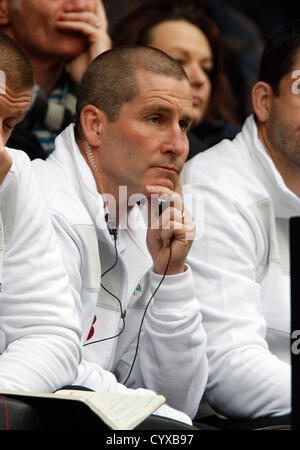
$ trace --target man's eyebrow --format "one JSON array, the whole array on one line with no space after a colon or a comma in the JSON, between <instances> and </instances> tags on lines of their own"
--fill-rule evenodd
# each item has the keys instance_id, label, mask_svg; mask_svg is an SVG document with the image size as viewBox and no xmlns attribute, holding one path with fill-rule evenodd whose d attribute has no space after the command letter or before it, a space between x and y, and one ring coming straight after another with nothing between
<instances>
[{"instance_id":1,"label":"man's eyebrow","mask_svg":"<svg viewBox=\"0 0 300 450\"><path fill-rule=\"evenodd\" d=\"M168 113L172 113L173 111L174 110L170 107L158 104L153 104L146 109L146 113L153 113L157 112ZM186 114L182 114L184 115L180 116L180 120L184 120L188 122L192 122L193 120L193 119L192 115Z\"/></svg>"},{"instance_id":2,"label":"man's eyebrow","mask_svg":"<svg viewBox=\"0 0 300 450\"><path fill-rule=\"evenodd\" d=\"M173 112L173 109L170 107L162 105L158 103L154 103L145 108L147 113L159 112L163 112L168 113Z\"/></svg>"}]
</instances>

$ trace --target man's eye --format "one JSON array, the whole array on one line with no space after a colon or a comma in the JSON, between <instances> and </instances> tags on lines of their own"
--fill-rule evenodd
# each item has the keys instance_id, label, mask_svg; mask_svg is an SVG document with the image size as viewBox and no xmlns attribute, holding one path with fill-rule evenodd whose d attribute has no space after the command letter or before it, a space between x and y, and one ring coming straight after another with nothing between
<instances>
[{"instance_id":1,"label":"man's eye","mask_svg":"<svg viewBox=\"0 0 300 450\"><path fill-rule=\"evenodd\" d=\"M153 123L158 124L160 122L161 118L157 116L153 116L155 117L151 117L149 120Z\"/></svg>"},{"instance_id":2,"label":"man's eye","mask_svg":"<svg viewBox=\"0 0 300 450\"><path fill-rule=\"evenodd\" d=\"M180 128L184 131L187 131L188 130L190 125L189 122L188 122L184 120L180 121L179 120L179 124Z\"/></svg>"},{"instance_id":3,"label":"man's eye","mask_svg":"<svg viewBox=\"0 0 300 450\"><path fill-rule=\"evenodd\" d=\"M14 128L13 125L7 124L9 123L4 123L5 127L9 130L12 130Z\"/></svg>"}]
</instances>

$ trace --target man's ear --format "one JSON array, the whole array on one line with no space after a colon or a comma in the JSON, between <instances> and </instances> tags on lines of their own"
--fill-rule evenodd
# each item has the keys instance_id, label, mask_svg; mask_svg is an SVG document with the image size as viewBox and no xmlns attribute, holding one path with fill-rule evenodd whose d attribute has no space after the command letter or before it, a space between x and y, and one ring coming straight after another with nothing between
<instances>
[{"instance_id":1,"label":"man's ear","mask_svg":"<svg viewBox=\"0 0 300 450\"><path fill-rule=\"evenodd\" d=\"M83 109L80 115L80 121L83 135L92 147L99 147L101 143L104 121L104 113L93 105L86 105Z\"/></svg>"},{"instance_id":2,"label":"man's ear","mask_svg":"<svg viewBox=\"0 0 300 450\"><path fill-rule=\"evenodd\" d=\"M7 0L0 0L0 27L4 27L8 25L10 22L10 20L8 12L8 4Z\"/></svg>"},{"instance_id":3,"label":"man's ear","mask_svg":"<svg viewBox=\"0 0 300 450\"><path fill-rule=\"evenodd\" d=\"M258 81L253 87L252 92L252 102L254 111L257 117L260 122L264 123L268 120L270 111L272 104L274 93L273 95L273 90L269 84L262 81Z\"/></svg>"}]
</instances>

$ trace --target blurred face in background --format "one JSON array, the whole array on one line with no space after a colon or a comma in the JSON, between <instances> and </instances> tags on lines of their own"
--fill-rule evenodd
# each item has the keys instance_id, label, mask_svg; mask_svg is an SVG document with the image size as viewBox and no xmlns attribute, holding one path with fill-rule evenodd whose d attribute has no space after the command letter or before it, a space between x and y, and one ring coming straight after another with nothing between
<instances>
[{"instance_id":1,"label":"blurred face in background","mask_svg":"<svg viewBox=\"0 0 300 450\"><path fill-rule=\"evenodd\" d=\"M65 20L65 13L77 14L79 20L82 13L95 11L98 0L1 0L1 24L7 34L21 44L31 57L40 58L56 58L65 60L69 60L80 54L85 50L87 43L86 37L81 33L76 33L65 30L61 30L58 25L58 21Z\"/></svg>"},{"instance_id":2,"label":"blurred face in background","mask_svg":"<svg viewBox=\"0 0 300 450\"><path fill-rule=\"evenodd\" d=\"M182 64L188 76L192 88L193 98L193 106L194 126L201 122L205 115L210 99L212 87L210 79L210 75L213 68L213 57L211 47L205 34L196 26L184 20L169 20L161 23L153 27L150 34L149 46L157 48L161 50L178 61Z\"/></svg>"}]
</instances>

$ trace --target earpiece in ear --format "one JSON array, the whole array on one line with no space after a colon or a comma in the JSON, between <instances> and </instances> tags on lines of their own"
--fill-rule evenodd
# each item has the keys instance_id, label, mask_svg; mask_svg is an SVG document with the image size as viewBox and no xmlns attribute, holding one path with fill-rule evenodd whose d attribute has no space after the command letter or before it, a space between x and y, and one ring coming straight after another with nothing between
<instances>
[{"instance_id":1,"label":"earpiece in ear","mask_svg":"<svg viewBox=\"0 0 300 450\"><path fill-rule=\"evenodd\" d=\"M96 172L98 172L98 170L95 159L94 158L92 151L88 142L89 141L85 141L84 143L84 147L87 158L91 166L94 170Z\"/></svg>"},{"instance_id":2,"label":"earpiece in ear","mask_svg":"<svg viewBox=\"0 0 300 450\"><path fill-rule=\"evenodd\" d=\"M106 223L110 234L114 236L115 239L117 239L117 228L115 219L111 216L109 211L108 206L105 202L104 205L104 214ZM90 146L87 140L84 143L84 147L86 155L90 165L95 171L95 172L99 172ZM97 129L96 125L95 126Z\"/></svg>"},{"instance_id":3,"label":"earpiece in ear","mask_svg":"<svg viewBox=\"0 0 300 450\"><path fill-rule=\"evenodd\" d=\"M93 130L96 132L100 131L99 130L99 128L96 124L93 126Z\"/></svg>"}]
</instances>

